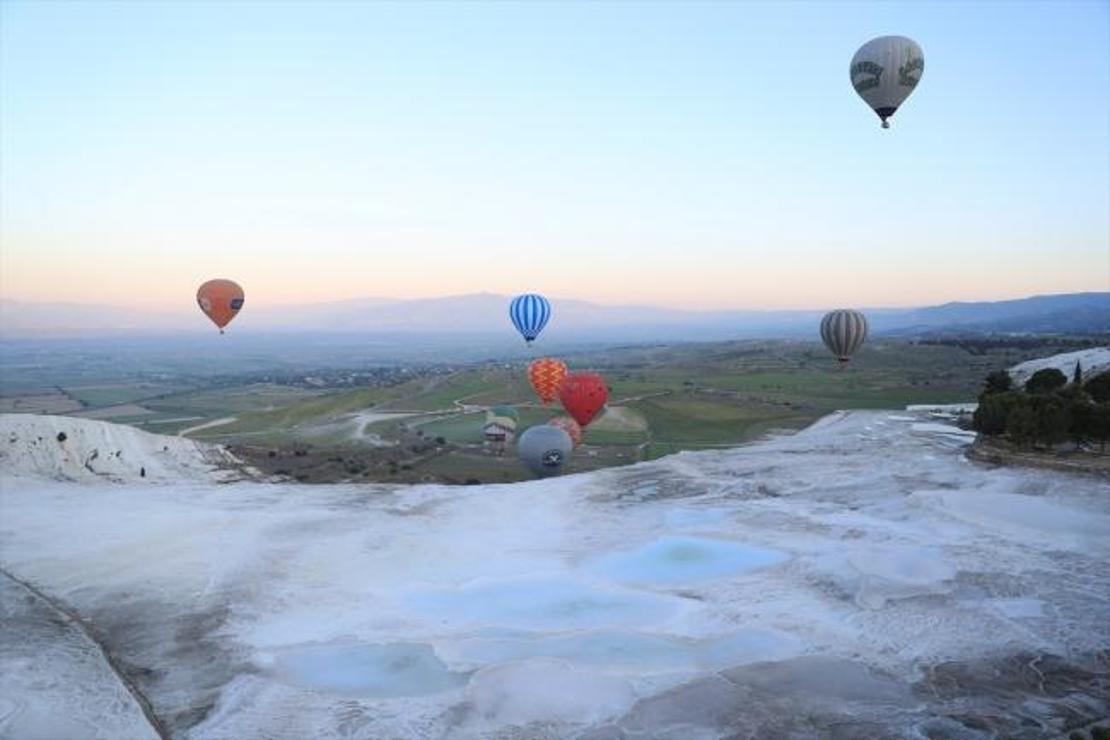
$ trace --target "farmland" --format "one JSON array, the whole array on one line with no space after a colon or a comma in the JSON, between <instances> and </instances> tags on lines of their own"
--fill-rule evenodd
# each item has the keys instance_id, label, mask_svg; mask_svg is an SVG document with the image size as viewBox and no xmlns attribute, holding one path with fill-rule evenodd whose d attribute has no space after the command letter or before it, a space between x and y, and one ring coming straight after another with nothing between
<instances>
[{"instance_id":1,"label":"farmland","mask_svg":"<svg viewBox=\"0 0 1110 740\"><path fill-rule=\"evenodd\" d=\"M562 414L558 404L540 406L525 380L525 361L489 362L458 367L432 366L348 370L324 367L278 377L272 370L203 378L191 372L116 376L75 363L73 373L56 372L47 388L7 387L1 400L8 411L69 414L130 424L158 433L184 433L196 439L228 446L266 472L312 482L355 479L403 481L506 482L526 477L509 450L486 444L482 431L486 407L513 404L520 414L520 430ZM569 466L572 471L626 464L682 451L741 444L771 432L796 430L837 409L900 408L913 403L941 403L974 400L985 373L1040 354L1037 346L999 344L982 347L957 344L872 341L847 367L839 367L818 344L787 341L746 341L697 344L635 346L565 355L571 369L602 372L611 391L608 409L594 421Z\"/></svg>"},{"instance_id":2,"label":"farmland","mask_svg":"<svg viewBox=\"0 0 1110 740\"><path fill-rule=\"evenodd\" d=\"M608 408L589 428L570 470L585 470L645 460L680 451L740 444L770 432L800 429L832 410L852 408L900 408L911 403L941 403L974 400L985 372L1024 359L1029 350L973 354L960 347L877 342L848 367L840 368L813 344L785 342L742 342L676 346L634 347L567 357L570 367L602 371L612 391ZM242 414L234 423L198 431L195 438L230 444L268 470L288 473L291 466L301 469L302 480L332 480L352 477L403 481L496 482L518 480L526 476L508 452L486 444L481 430L486 406L512 403L520 411L520 430L561 414L558 404L546 408L537 402L524 380L524 363L484 365L381 389L332 393L276 408ZM384 415L359 423L369 411ZM335 458L345 461L337 471Z\"/></svg>"}]
</instances>

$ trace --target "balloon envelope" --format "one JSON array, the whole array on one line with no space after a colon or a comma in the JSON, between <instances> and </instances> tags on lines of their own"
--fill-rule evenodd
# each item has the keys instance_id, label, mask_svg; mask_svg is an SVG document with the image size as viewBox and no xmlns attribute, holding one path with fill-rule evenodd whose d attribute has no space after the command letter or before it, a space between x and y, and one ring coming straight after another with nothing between
<instances>
[{"instance_id":1,"label":"balloon envelope","mask_svg":"<svg viewBox=\"0 0 1110 740\"><path fill-rule=\"evenodd\" d=\"M559 395L563 406L575 421L583 427L587 426L596 416L604 406L608 398L608 389L601 375L594 373L570 373L565 379L560 389Z\"/></svg>"},{"instance_id":2,"label":"balloon envelope","mask_svg":"<svg viewBox=\"0 0 1110 740\"><path fill-rule=\"evenodd\" d=\"M551 307L546 298L537 294L523 294L512 299L509 309L510 318L516 328L528 343L532 342L544 328L551 316Z\"/></svg>"},{"instance_id":3,"label":"balloon envelope","mask_svg":"<svg viewBox=\"0 0 1110 740\"><path fill-rule=\"evenodd\" d=\"M214 279L204 283L198 288L196 299L200 308L221 331L237 314L244 304L244 293L241 287L233 281L225 279Z\"/></svg>"},{"instance_id":4,"label":"balloon envelope","mask_svg":"<svg viewBox=\"0 0 1110 740\"><path fill-rule=\"evenodd\" d=\"M922 77L924 68L923 52L917 42L902 36L883 36L868 41L855 53L850 66L850 80L855 90L881 119L883 128L889 128L888 120L914 90Z\"/></svg>"},{"instance_id":5,"label":"balloon envelope","mask_svg":"<svg viewBox=\"0 0 1110 740\"><path fill-rule=\"evenodd\" d=\"M542 358L534 361L529 365L528 372L529 380L535 392L545 406L558 396L559 389L568 372L566 364L559 360L552 358Z\"/></svg>"},{"instance_id":6,"label":"balloon envelope","mask_svg":"<svg viewBox=\"0 0 1110 740\"><path fill-rule=\"evenodd\" d=\"M573 442L565 430L551 425L545 424L531 427L520 436L517 445L519 458L533 473L540 477L547 477L557 475L562 471L573 449Z\"/></svg>"},{"instance_id":7,"label":"balloon envelope","mask_svg":"<svg viewBox=\"0 0 1110 740\"><path fill-rule=\"evenodd\" d=\"M829 312L822 320L820 327L821 337L827 348L837 357L840 362L847 362L852 354L859 349L868 336L868 323L866 317L858 311L845 309Z\"/></svg>"},{"instance_id":8,"label":"balloon envelope","mask_svg":"<svg viewBox=\"0 0 1110 740\"><path fill-rule=\"evenodd\" d=\"M550 419L547 424L563 429L572 440L573 448L576 448L582 443L583 433L582 427L573 419L565 416Z\"/></svg>"}]
</instances>

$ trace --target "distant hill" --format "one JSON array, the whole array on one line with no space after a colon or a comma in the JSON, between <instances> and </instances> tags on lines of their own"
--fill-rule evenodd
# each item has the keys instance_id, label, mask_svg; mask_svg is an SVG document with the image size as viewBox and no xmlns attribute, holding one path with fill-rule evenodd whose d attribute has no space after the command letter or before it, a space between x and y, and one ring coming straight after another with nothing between
<instances>
[{"instance_id":1,"label":"distant hill","mask_svg":"<svg viewBox=\"0 0 1110 740\"><path fill-rule=\"evenodd\" d=\"M906 335L919 335L927 333L1017 333L1050 334L1102 333L1110 331L1110 293L1077 293L1056 295L1038 296L1022 299L993 302L955 302L937 306L890 313L876 312L872 320L872 327L879 333Z\"/></svg>"},{"instance_id":2,"label":"distant hill","mask_svg":"<svg viewBox=\"0 0 1110 740\"><path fill-rule=\"evenodd\" d=\"M1054 368L1060 370L1070 381L1077 363L1080 365L1084 378L1088 379L1098 374L1110 369L1110 348L1103 347L1057 354L1047 357L1025 361L1010 368L1009 373L1017 386L1022 386L1036 371L1047 368Z\"/></svg>"},{"instance_id":3,"label":"distant hill","mask_svg":"<svg viewBox=\"0 0 1110 740\"><path fill-rule=\"evenodd\" d=\"M492 336L512 334L507 317L508 296L485 293L424 299L365 298L328 303L249 309L236 319L233 329L240 332L311 331L346 333L394 332L440 334L467 332ZM623 341L711 340L745 338L790 338L811 337L824 310L768 311L688 311L654 306L604 305L569 299L555 299L555 313L546 335L554 340ZM1001 333L1068 334L1110 332L1110 292L1049 295L1007 301L956 303L908 309L866 309L874 335L906 336ZM208 330L207 321L190 306L174 312L150 312L111 306L56 303L29 303L0 300L0 334L11 336L63 333Z\"/></svg>"}]
</instances>

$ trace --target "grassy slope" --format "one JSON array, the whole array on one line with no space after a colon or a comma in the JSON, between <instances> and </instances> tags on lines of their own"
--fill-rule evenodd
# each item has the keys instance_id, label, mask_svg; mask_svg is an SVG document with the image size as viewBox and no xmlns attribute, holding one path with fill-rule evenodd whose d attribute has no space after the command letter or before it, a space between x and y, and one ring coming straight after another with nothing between
<instances>
[{"instance_id":1,"label":"grassy slope","mask_svg":"<svg viewBox=\"0 0 1110 740\"><path fill-rule=\"evenodd\" d=\"M76 385L63 387L66 393L89 408L97 408L132 402L140 402L146 399L191 390L188 386L176 384L166 384L139 382L129 383L94 385Z\"/></svg>"},{"instance_id":2,"label":"grassy slope","mask_svg":"<svg viewBox=\"0 0 1110 740\"><path fill-rule=\"evenodd\" d=\"M612 387L610 406L623 407L622 417L604 418L586 431L586 448L573 458L575 470L656 457L674 451L742 443L774 429L798 428L837 408L900 408L910 403L973 400L986 371L1013 363L1019 356L1003 352L981 357L954 347L881 343L866 347L849 367L842 369L813 344L778 342L742 343L625 349L566 358L573 368L598 368ZM358 446L355 421L342 422L344 416L373 409L437 412L373 423L365 430L391 440L418 430L430 438L443 437L457 448L448 454L430 456L416 464L413 474L488 481L517 480L522 475L511 456L497 459L481 447L484 413L459 413L455 402L480 407L502 403L516 404L521 413L520 431L562 413L557 403L548 409L537 404L526 382L523 366L483 367L444 377L424 378L393 387L337 392L283 403L275 392L272 409L251 407L267 394L259 388L238 398L228 392L185 394L181 407L160 401L159 411L185 412L189 403L206 414L238 415L236 423L197 432L198 438L271 444L299 441L315 445Z\"/></svg>"},{"instance_id":3,"label":"grassy slope","mask_svg":"<svg viewBox=\"0 0 1110 740\"><path fill-rule=\"evenodd\" d=\"M193 436L202 439L208 437L231 438L238 436L260 436L269 435L279 438L291 433L298 426L325 422L346 414L366 410L389 398L389 389L368 388L344 392L327 394L294 402L277 408L249 411L239 414L235 423L198 431Z\"/></svg>"},{"instance_id":4,"label":"grassy slope","mask_svg":"<svg viewBox=\"0 0 1110 740\"><path fill-rule=\"evenodd\" d=\"M612 389L611 405L626 405L647 420L648 430L607 429L603 422L589 432L597 444L636 444L651 439L682 444L714 444L747 438L746 429L780 421L789 427L838 408L898 408L913 402L942 402L972 398L982 373L973 366L993 363L968 361L970 356L958 349L892 345L862 353L860 359L843 371L813 349L769 344L770 349L740 345L733 353L719 347L662 350L646 363L634 355L628 365L622 365L619 352L607 358L614 366L602 369ZM560 413L558 407L539 408L523 377L523 367L470 369L445 378L419 380L391 388L348 391L302 400L271 410L247 411L236 424L218 429L219 436L291 429L370 408L419 411L452 411L456 402L481 406L503 403L516 403L522 412L521 429ZM479 413L412 421L429 434L463 442L477 442L483 416Z\"/></svg>"}]
</instances>

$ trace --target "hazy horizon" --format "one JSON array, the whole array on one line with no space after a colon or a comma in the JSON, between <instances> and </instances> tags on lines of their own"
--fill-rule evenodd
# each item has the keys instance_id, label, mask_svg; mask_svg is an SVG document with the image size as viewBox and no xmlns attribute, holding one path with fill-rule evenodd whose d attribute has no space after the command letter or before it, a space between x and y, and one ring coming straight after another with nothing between
<instances>
[{"instance_id":1,"label":"hazy horizon","mask_svg":"<svg viewBox=\"0 0 1110 740\"><path fill-rule=\"evenodd\" d=\"M729 307L690 307L650 301L607 301L556 295L547 296L552 301L591 305L609 308L647 308L686 313L730 313L734 312L803 313L826 311L838 307L849 307L885 311L907 310L952 304L985 303L1002 303L1036 298L1078 295L1101 295L1110 293L1109 287L1100 289L1007 295L998 298L960 297L936 303L915 303L905 302L865 304L860 303L820 304L779 307L764 305ZM338 306L343 304L386 305L409 302L438 301L477 298L496 298L509 300L513 294L482 290L455 292L433 295L410 297L371 294L357 295L331 300L294 300L257 305L252 300L250 308L278 309ZM144 308L123 302L70 300L28 299L0 295L0 301L35 306L65 305L140 311ZM196 306L191 303L183 305L176 303L151 307L154 312L164 315L196 314Z\"/></svg>"},{"instance_id":2,"label":"hazy horizon","mask_svg":"<svg viewBox=\"0 0 1110 740\"><path fill-rule=\"evenodd\" d=\"M197 284L219 275L244 285L249 309L387 295L403 298L532 291L608 305L653 305L684 309L809 309L824 306L915 306L1110 289L1110 7L1103 3L569 4L129 3L3 3L0 17L0 297L24 301L97 303L150 311L191 310ZM927 62L922 82L885 131L848 84L848 61L861 42L884 33L906 34L922 44Z\"/></svg>"},{"instance_id":3,"label":"hazy horizon","mask_svg":"<svg viewBox=\"0 0 1110 740\"><path fill-rule=\"evenodd\" d=\"M866 311L873 332L918 333L925 331L985 331L1088 334L1110 332L1110 291L1032 296L998 302L958 302L929 306L886 307L862 306L831 306L809 309L689 310L642 304L602 304L552 296L557 312L544 333L544 348L580 341L660 341L813 336L823 311L834 308L854 308ZM483 293L408 300L373 297L333 302L255 307L242 313L229 331L243 342L253 334L346 334L393 337L422 335L424 341L436 336L450 340L453 334L479 336L519 345L519 337L506 317L509 296ZM202 314L188 306L157 310L112 305L50 302L38 303L0 299L0 336L21 337L97 334L173 335L184 332L213 336L217 333Z\"/></svg>"}]
</instances>

